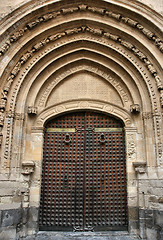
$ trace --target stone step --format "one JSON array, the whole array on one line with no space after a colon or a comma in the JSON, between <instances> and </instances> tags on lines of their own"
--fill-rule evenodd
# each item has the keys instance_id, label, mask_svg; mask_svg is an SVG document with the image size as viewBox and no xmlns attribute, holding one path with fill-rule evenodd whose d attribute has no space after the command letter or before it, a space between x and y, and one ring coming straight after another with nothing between
<instances>
[{"instance_id":1,"label":"stone step","mask_svg":"<svg viewBox=\"0 0 163 240\"><path fill-rule=\"evenodd\" d=\"M109 232L40 232L42 231L38 232L37 236L33 236L24 238L21 240L137 240L141 239L135 236L131 236L126 232L122 231L124 232L119 231L117 232L113 231Z\"/></svg>"}]
</instances>

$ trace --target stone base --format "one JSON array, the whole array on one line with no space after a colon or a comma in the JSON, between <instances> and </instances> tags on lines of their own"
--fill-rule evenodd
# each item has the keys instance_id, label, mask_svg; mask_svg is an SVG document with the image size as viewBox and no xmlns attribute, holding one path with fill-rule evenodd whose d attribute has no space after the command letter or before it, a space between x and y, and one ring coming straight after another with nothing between
<instances>
[{"instance_id":1,"label":"stone base","mask_svg":"<svg viewBox=\"0 0 163 240\"><path fill-rule=\"evenodd\" d=\"M140 235L142 239L154 239L161 240L163 235L163 211L155 210L140 209L139 212L139 221L140 231Z\"/></svg>"},{"instance_id":2,"label":"stone base","mask_svg":"<svg viewBox=\"0 0 163 240\"><path fill-rule=\"evenodd\" d=\"M0 218L1 216L0 223L0 239L5 240L17 240L27 236L27 235L31 235L36 233L37 231L38 233L38 225L37 221L38 217L38 208L32 207L31 208L13 209L5 210L1 210L0 213Z\"/></svg>"},{"instance_id":3,"label":"stone base","mask_svg":"<svg viewBox=\"0 0 163 240\"><path fill-rule=\"evenodd\" d=\"M38 208L32 207L30 208L18 209L2 210L0 215L1 217L0 222L1 224L0 239L7 240L15 240L24 239L28 236L28 238L38 235ZM129 234L123 231L123 234L127 234L126 237L133 236L138 235L141 237L136 239L159 240L163 239L163 211L155 210L144 209L140 209L136 208L129 208ZM44 232L42 235L43 236L49 233L48 232ZM106 235L106 231L100 234ZM113 235L114 232L109 232ZM96 235L98 234L94 233Z\"/></svg>"},{"instance_id":4,"label":"stone base","mask_svg":"<svg viewBox=\"0 0 163 240\"><path fill-rule=\"evenodd\" d=\"M47 240L45 239L52 240L92 240L136 240L140 239L135 236L131 236L127 233L129 232L113 231L109 231L107 232L37 232L39 233L35 236L30 236L26 238L21 239L24 240Z\"/></svg>"}]
</instances>

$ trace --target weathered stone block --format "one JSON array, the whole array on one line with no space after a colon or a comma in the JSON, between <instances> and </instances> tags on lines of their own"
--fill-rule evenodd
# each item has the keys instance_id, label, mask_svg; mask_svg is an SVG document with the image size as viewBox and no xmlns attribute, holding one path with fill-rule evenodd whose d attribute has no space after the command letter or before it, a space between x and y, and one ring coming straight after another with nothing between
<instances>
[{"instance_id":1,"label":"weathered stone block","mask_svg":"<svg viewBox=\"0 0 163 240\"><path fill-rule=\"evenodd\" d=\"M163 189L161 188L155 188L157 187L153 188L150 187L150 189L149 187L147 193L153 195L158 196L162 196L163 194Z\"/></svg>"},{"instance_id":2,"label":"weathered stone block","mask_svg":"<svg viewBox=\"0 0 163 240\"><path fill-rule=\"evenodd\" d=\"M3 240L16 240L16 228L12 227L7 227L9 228L2 228L0 234L0 239Z\"/></svg>"},{"instance_id":3,"label":"weathered stone block","mask_svg":"<svg viewBox=\"0 0 163 240\"><path fill-rule=\"evenodd\" d=\"M154 211L155 215L155 219L156 225L157 225L162 228L162 232L163 230L163 211Z\"/></svg>"},{"instance_id":4,"label":"weathered stone block","mask_svg":"<svg viewBox=\"0 0 163 240\"><path fill-rule=\"evenodd\" d=\"M145 213L144 209L139 209L139 217L140 219L144 219L145 217Z\"/></svg>"},{"instance_id":5,"label":"weathered stone block","mask_svg":"<svg viewBox=\"0 0 163 240\"><path fill-rule=\"evenodd\" d=\"M158 240L162 240L163 238L163 229L159 232L158 236Z\"/></svg>"},{"instance_id":6,"label":"weathered stone block","mask_svg":"<svg viewBox=\"0 0 163 240\"><path fill-rule=\"evenodd\" d=\"M148 181L144 181L140 183L139 186L139 190L141 193L145 193L146 194L148 190L149 186L149 182Z\"/></svg>"},{"instance_id":7,"label":"weathered stone block","mask_svg":"<svg viewBox=\"0 0 163 240\"><path fill-rule=\"evenodd\" d=\"M156 188L154 187L158 188L162 188L163 184L163 180L149 180L150 186Z\"/></svg>"},{"instance_id":8,"label":"weathered stone block","mask_svg":"<svg viewBox=\"0 0 163 240\"><path fill-rule=\"evenodd\" d=\"M28 210L29 212L28 208L23 208L22 211L22 219L21 221L24 225L28 220Z\"/></svg>"},{"instance_id":9,"label":"weathered stone block","mask_svg":"<svg viewBox=\"0 0 163 240\"><path fill-rule=\"evenodd\" d=\"M37 222L38 221L39 209L35 207L31 207L29 210L29 221L32 222Z\"/></svg>"},{"instance_id":10,"label":"weathered stone block","mask_svg":"<svg viewBox=\"0 0 163 240\"><path fill-rule=\"evenodd\" d=\"M158 237L156 229L152 228L147 228L146 231L147 240L157 240L157 238L158 240L157 235Z\"/></svg>"},{"instance_id":11,"label":"weathered stone block","mask_svg":"<svg viewBox=\"0 0 163 240\"><path fill-rule=\"evenodd\" d=\"M137 221L130 221L129 224L129 229L130 227L129 232L135 232L135 230L139 229L139 222Z\"/></svg>"},{"instance_id":12,"label":"weathered stone block","mask_svg":"<svg viewBox=\"0 0 163 240\"><path fill-rule=\"evenodd\" d=\"M6 196L5 197L1 197L1 204L8 204L12 203L12 197Z\"/></svg>"},{"instance_id":13,"label":"weathered stone block","mask_svg":"<svg viewBox=\"0 0 163 240\"><path fill-rule=\"evenodd\" d=\"M29 228L31 232L31 230L34 231L38 230L38 222L29 221L28 224L28 230Z\"/></svg>"},{"instance_id":14,"label":"weathered stone block","mask_svg":"<svg viewBox=\"0 0 163 240\"><path fill-rule=\"evenodd\" d=\"M20 223L22 216L22 209L13 209L11 210L6 210L2 211L2 219L1 226L4 227L15 226L19 223Z\"/></svg>"},{"instance_id":15,"label":"weathered stone block","mask_svg":"<svg viewBox=\"0 0 163 240\"><path fill-rule=\"evenodd\" d=\"M139 221L139 232L140 236L142 239L146 239L146 225L144 220L145 219Z\"/></svg>"},{"instance_id":16,"label":"weathered stone block","mask_svg":"<svg viewBox=\"0 0 163 240\"><path fill-rule=\"evenodd\" d=\"M128 210L128 215L130 220L133 221L131 220L136 220L137 222L138 218L138 208L136 207L130 207Z\"/></svg>"}]
</instances>

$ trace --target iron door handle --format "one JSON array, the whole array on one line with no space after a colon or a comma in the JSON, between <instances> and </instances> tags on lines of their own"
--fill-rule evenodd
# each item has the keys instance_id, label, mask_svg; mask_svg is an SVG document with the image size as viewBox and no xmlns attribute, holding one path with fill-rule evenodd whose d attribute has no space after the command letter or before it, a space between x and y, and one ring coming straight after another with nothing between
<instances>
[{"instance_id":1,"label":"iron door handle","mask_svg":"<svg viewBox=\"0 0 163 240\"><path fill-rule=\"evenodd\" d=\"M67 133L64 140L66 144L70 143L71 141L70 135Z\"/></svg>"},{"instance_id":2,"label":"iron door handle","mask_svg":"<svg viewBox=\"0 0 163 240\"><path fill-rule=\"evenodd\" d=\"M102 133L99 140L101 144L103 144L107 141L106 140L104 133Z\"/></svg>"}]
</instances>

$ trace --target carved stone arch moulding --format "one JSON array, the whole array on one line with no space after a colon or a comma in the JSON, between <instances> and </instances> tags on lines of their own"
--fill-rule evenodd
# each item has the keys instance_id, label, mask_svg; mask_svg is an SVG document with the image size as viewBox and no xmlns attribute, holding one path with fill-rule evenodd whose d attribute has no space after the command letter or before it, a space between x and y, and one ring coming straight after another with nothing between
<instances>
[{"instance_id":1,"label":"carved stone arch moulding","mask_svg":"<svg viewBox=\"0 0 163 240\"><path fill-rule=\"evenodd\" d=\"M158 89L160 92L160 97L162 107L162 99L163 85L160 78L159 77L156 70L153 65L145 54L143 54L140 50L130 43L125 41L121 39L121 37L114 35L113 34L104 32L100 29L93 29L87 26L81 26L83 27L76 28L76 30L72 29L72 31L70 31L70 35L75 34L80 32L81 33L88 32L94 35L100 36L99 35L99 34L105 39L110 39L116 42L116 43L120 43L120 45L126 48L134 53L135 56L141 60L146 67L147 69L154 78ZM21 57L11 72L9 77L8 77L3 89L1 96L1 105L3 104L5 109L5 107L7 102L7 96L13 82L21 70L21 66L27 62L34 54L36 52L41 49L48 43L55 40L61 38L61 37L66 35L66 30L63 34L59 33L60 37L58 38L58 34L57 33L57 37L51 36L48 37L39 43L34 46ZM30 62L30 67L32 63L33 62ZM5 106L4 103L4 99L5 101ZM102 42L101 40L100 38L100 42ZM46 49L46 53L48 52ZM28 68L27 66L26 71Z\"/></svg>"},{"instance_id":2,"label":"carved stone arch moulding","mask_svg":"<svg viewBox=\"0 0 163 240\"><path fill-rule=\"evenodd\" d=\"M101 37L105 39L111 40L119 44L125 48L133 53L137 58L141 60L144 65L153 77L154 77L158 90L162 90L163 86L163 82L162 84L160 77L158 75L157 71L150 60L148 58L142 51L131 43L125 40L120 36L109 32L104 32L106 31L97 28L93 28L86 25L82 26L81 26L74 28L65 30L65 31L57 33L58 34L48 36L40 41L40 42L31 47L23 56L21 56L19 60L14 67L10 74L10 75L7 80L5 86L3 90L4 92L8 93L11 85L14 80L14 79L19 73L21 69L21 65L22 67L26 62L30 60L33 55L38 51L42 49L49 43L51 43L66 36L75 35L78 33L89 33L96 36Z\"/></svg>"},{"instance_id":3,"label":"carved stone arch moulding","mask_svg":"<svg viewBox=\"0 0 163 240\"><path fill-rule=\"evenodd\" d=\"M149 84L149 88L151 92L150 96L151 98L151 104L154 106L152 107L154 110L154 119L153 117L154 124L156 131L158 142L159 144L157 145L159 158L160 157L162 156L162 146L161 142L160 125L160 118L158 110L157 101L156 102L155 92L152 85L153 85L150 78L149 79L146 73L145 73L139 64L139 63L134 60L134 58L133 57L132 61L138 68L142 74L144 79L145 79L147 84ZM19 90L19 85L21 85L21 83L23 79L26 74L26 72L30 71L31 66L43 55L48 53L48 51L46 50L38 56L30 63L30 64L21 75L18 81L20 83L16 85L16 89L14 89L11 102L10 103L10 111L15 108L15 102L17 94ZM113 44L110 46L118 50L118 52L123 52L121 53L129 58L131 58L128 53L129 52L126 52L122 49ZM9 156L9 152L7 148L5 152L6 156L6 160ZM8 129L12 127L11 126L9 123ZM7 140L9 137L10 136L7 136ZM10 130L9 133L8 135L10 135ZM102 40L99 41L102 42ZM8 146L7 143L6 146ZM94 39L93 37L92 40Z\"/></svg>"},{"instance_id":4,"label":"carved stone arch moulding","mask_svg":"<svg viewBox=\"0 0 163 240\"><path fill-rule=\"evenodd\" d=\"M109 114L113 115L119 118L124 122L126 128L127 127L135 127L135 124L129 113L121 108L105 102L100 101L82 100L84 101L79 100L81 101L73 101L67 102L57 105L50 107L46 109L39 114L38 115L32 127L32 132L35 132L42 131L47 120L60 114L72 111L85 110L91 110L100 111Z\"/></svg>"},{"instance_id":5,"label":"carved stone arch moulding","mask_svg":"<svg viewBox=\"0 0 163 240\"><path fill-rule=\"evenodd\" d=\"M1 124L3 128L5 116L4 110L5 112L8 97L8 93L13 82L16 80L15 86L10 101L9 112L14 112L16 99L21 85L25 75L32 67L43 55L48 53L53 48L44 49L44 47L53 42L59 41L61 42L56 45L64 43L61 41L68 36L72 36L76 37L78 33L83 35L83 39L89 39L97 41L97 37L100 37L99 43L106 43L111 47L115 49L129 60L134 63L141 73L145 81L148 86L149 94L151 101L152 109L154 113L153 116L154 130L156 133L158 153L159 157L163 156L162 155L162 150L160 124L160 119L159 104L158 106L155 90L153 87L154 84L143 69L141 64L140 66L140 60L154 80L160 93L161 104L163 107L162 100L163 90L162 83L156 69L153 64L148 58L140 49L124 39L121 36L113 34L112 32L107 32L102 30L98 28L92 28L91 26L83 25L75 28L70 28L56 34L48 36L36 44L31 47L19 60L11 71L10 75L7 79L6 83L3 89L0 106L2 106L0 111L1 117ZM8 139L11 134L12 128L11 124L7 121L7 128L8 130L6 139ZM32 29L41 24L40 23L32 25ZM99 14L96 8L91 10L91 11ZM116 20L116 16L110 12L111 16ZM114 41L114 44L107 43L108 40ZM9 151L6 150L5 153L8 158ZM85 36L85 33L90 34L92 37ZM68 10L68 12L63 13L68 14L72 12ZM153 34L151 39L156 39ZM126 20L129 24L130 19ZM37 52L37 55L34 59L34 56ZM20 70L23 66L23 72ZM143 34L145 33L141 30ZM136 57L138 60L137 62ZM5 145L8 146L8 144Z\"/></svg>"},{"instance_id":6,"label":"carved stone arch moulding","mask_svg":"<svg viewBox=\"0 0 163 240\"><path fill-rule=\"evenodd\" d=\"M40 16L25 24L25 26L9 36L8 40L4 43L0 49L0 55L4 55L10 47L28 32L30 32L41 24L45 24L45 23L55 19L60 16L62 16L72 14L78 12L88 12L97 15L102 15L103 17L110 18L116 20L117 24L119 21L121 24L125 24L134 29L142 34L148 39L162 52L163 52L163 42L157 35L157 34L148 29L139 22L129 17L124 15L121 13L110 11L110 9L105 7L101 8L102 7L95 7L90 5L92 4L88 3L86 4L74 4L77 6L71 7L65 7L58 9L59 10L49 12Z\"/></svg>"},{"instance_id":7,"label":"carved stone arch moulding","mask_svg":"<svg viewBox=\"0 0 163 240\"><path fill-rule=\"evenodd\" d=\"M46 51L40 54L32 61L31 61L29 66L25 68L25 69L21 75L18 82L20 82L20 84L17 84L17 86L20 85L23 79L23 77L26 73L26 72L30 71L31 67L37 62L40 57L48 52L49 51L45 50ZM16 76L18 75L14 76L11 72L11 79L12 79L10 82L10 76L7 80L7 82L3 90L3 95L5 95L5 96L7 100L7 95L9 90L8 86L9 88L8 84L10 85L13 81L13 75L15 79ZM16 97L15 93L16 95L17 91L14 91L14 94ZM12 100L10 106L12 109ZM12 98L14 103L14 98L15 98L14 96ZM118 48L118 52L120 49L121 48ZM126 52L122 51L123 54ZM114 45L111 46L114 47ZM140 67L139 64L138 66ZM19 70L18 73L20 70L19 68ZM3 96L1 97L3 98Z\"/></svg>"},{"instance_id":8,"label":"carved stone arch moulding","mask_svg":"<svg viewBox=\"0 0 163 240\"><path fill-rule=\"evenodd\" d=\"M19 88L23 80L26 75L31 69L40 58L41 60L41 57L49 53L50 50L51 52L51 48L49 49L47 51L47 49L39 54L38 56L31 61L30 60L30 64L25 68L23 72L19 77L18 81L14 89L11 101L10 102L10 110L14 110L13 109L15 105L14 104L16 99L17 93L18 95ZM115 47L115 46L111 44L112 45L108 45L113 48ZM123 50L122 53L123 55L126 54ZM138 65L136 66L141 68L139 69L143 69L139 66L141 65ZM120 51L120 48L119 48L116 50ZM88 37L89 40L91 38L89 37ZM132 62L134 62L133 60L132 58ZM94 40L94 38L91 39ZM63 43L62 41L61 44ZM85 38L87 39L87 37ZM102 42L101 40L100 42ZM58 44L57 45L58 47Z\"/></svg>"},{"instance_id":9,"label":"carved stone arch moulding","mask_svg":"<svg viewBox=\"0 0 163 240\"><path fill-rule=\"evenodd\" d=\"M43 152L45 148L44 135L46 124L49 120L69 113L87 111L109 115L118 119L124 123L125 154L127 183L128 230L135 237L138 233L143 240L148 236L161 236L159 217L162 215L160 204L160 184L163 162L162 132L163 88L161 61L163 50L163 42L161 38L161 16L151 8L137 1L117 0L101 0L97 1L89 0L24 0L20 8L11 9L10 13L5 18L0 20L1 31L0 42L0 59L2 63L0 70L0 140L1 179L3 186L9 186L3 197L1 193L1 205L4 203L1 222L5 225L1 235L8 231L9 227L16 238L36 233L38 229L38 214L40 203L41 175L43 160ZM5 213L10 211L16 216L21 214L20 224L14 225L6 222ZM12 192L13 187L21 191L19 195Z\"/></svg>"},{"instance_id":10,"label":"carved stone arch moulding","mask_svg":"<svg viewBox=\"0 0 163 240\"><path fill-rule=\"evenodd\" d=\"M47 121L52 118L59 116L59 115L71 112L77 112L83 110L90 110L99 112L111 115L120 119L123 121L125 130L126 148L127 168L131 168L133 162L137 162L138 161L137 156L137 144L138 144L136 139L137 131L137 126L130 113L121 108L105 102L99 101L84 100L82 101L71 101L50 107L41 112L36 118L36 119L31 129L31 133L35 136L43 133L44 131L44 127Z\"/></svg>"}]
</instances>

